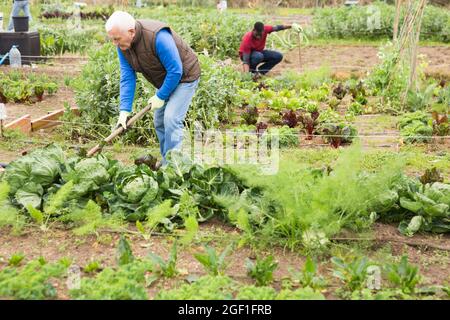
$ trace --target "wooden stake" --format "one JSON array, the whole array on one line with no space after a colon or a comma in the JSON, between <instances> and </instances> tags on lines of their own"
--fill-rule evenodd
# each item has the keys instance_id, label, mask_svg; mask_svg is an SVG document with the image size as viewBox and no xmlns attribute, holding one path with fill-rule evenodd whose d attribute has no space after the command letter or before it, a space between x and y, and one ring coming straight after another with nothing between
<instances>
[{"instance_id":1,"label":"wooden stake","mask_svg":"<svg viewBox=\"0 0 450 320\"><path fill-rule=\"evenodd\" d=\"M414 41L412 49L411 66L411 70L409 82L409 86L408 91L413 86L417 86L416 80L417 58L417 54L419 43L420 38L421 26L425 8L426 6L427 0L422 0L422 1L419 8L420 11L420 15L418 19L417 28L416 32L415 39L411 39Z\"/></svg>"},{"instance_id":2,"label":"wooden stake","mask_svg":"<svg viewBox=\"0 0 450 320\"><path fill-rule=\"evenodd\" d=\"M396 41L398 36L399 18L400 20L401 5L403 0L396 0L396 13L394 21L393 34L393 40Z\"/></svg>"},{"instance_id":3,"label":"wooden stake","mask_svg":"<svg viewBox=\"0 0 450 320\"><path fill-rule=\"evenodd\" d=\"M302 68L301 52L301 35L302 34L298 33L298 45L299 61L299 69L301 72Z\"/></svg>"}]
</instances>

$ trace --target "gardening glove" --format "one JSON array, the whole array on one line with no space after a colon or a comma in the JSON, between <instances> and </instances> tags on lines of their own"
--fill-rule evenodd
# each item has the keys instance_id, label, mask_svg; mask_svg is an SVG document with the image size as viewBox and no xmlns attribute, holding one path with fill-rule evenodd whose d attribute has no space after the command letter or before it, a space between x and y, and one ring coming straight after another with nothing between
<instances>
[{"instance_id":1,"label":"gardening glove","mask_svg":"<svg viewBox=\"0 0 450 320\"><path fill-rule=\"evenodd\" d=\"M292 30L298 33L300 33L302 30L301 26L299 24L295 23L294 22L291 26Z\"/></svg>"},{"instance_id":2,"label":"gardening glove","mask_svg":"<svg viewBox=\"0 0 450 320\"><path fill-rule=\"evenodd\" d=\"M121 125L125 130L127 127L127 123L126 125L127 119L128 115L129 117L130 112L126 111L120 111L118 121L116 127L119 127Z\"/></svg>"},{"instance_id":3,"label":"gardening glove","mask_svg":"<svg viewBox=\"0 0 450 320\"><path fill-rule=\"evenodd\" d=\"M149 99L148 104L151 104L151 110L154 110L159 109L163 107L165 103L165 101L161 99L155 94L154 96Z\"/></svg>"}]
</instances>

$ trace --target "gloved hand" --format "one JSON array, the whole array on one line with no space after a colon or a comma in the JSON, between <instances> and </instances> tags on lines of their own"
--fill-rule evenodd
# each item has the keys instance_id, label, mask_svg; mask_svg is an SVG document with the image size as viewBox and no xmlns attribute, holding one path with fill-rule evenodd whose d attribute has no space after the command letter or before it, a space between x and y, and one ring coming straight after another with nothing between
<instances>
[{"instance_id":1,"label":"gloved hand","mask_svg":"<svg viewBox=\"0 0 450 320\"><path fill-rule=\"evenodd\" d=\"M292 30L298 33L302 32L302 29L300 25L296 23L293 23L291 26Z\"/></svg>"},{"instance_id":2,"label":"gloved hand","mask_svg":"<svg viewBox=\"0 0 450 320\"><path fill-rule=\"evenodd\" d=\"M125 130L127 127L127 123L126 125L128 115L131 113L127 111L120 111L118 121L116 127L119 127L121 125Z\"/></svg>"},{"instance_id":3,"label":"gloved hand","mask_svg":"<svg viewBox=\"0 0 450 320\"><path fill-rule=\"evenodd\" d=\"M155 94L155 95L150 98L148 102L148 104L150 104L152 105L151 110L154 110L159 109L163 107L165 103L165 101L161 99Z\"/></svg>"}]
</instances>

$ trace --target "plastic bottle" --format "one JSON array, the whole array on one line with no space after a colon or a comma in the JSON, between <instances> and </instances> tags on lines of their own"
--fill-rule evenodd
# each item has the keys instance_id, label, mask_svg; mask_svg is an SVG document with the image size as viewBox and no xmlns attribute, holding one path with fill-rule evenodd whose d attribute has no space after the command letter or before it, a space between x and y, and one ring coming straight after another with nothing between
<instances>
[{"instance_id":1,"label":"plastic bottle","mask_svg":"<svg viewBox=\"0 0 450 320\"><path fill-rule=\"evenodd\" d=\"M15 46L14 44L9 53L10 62L10 66L13 68L20 68L22 65L21 58L21 54L16 45Z\"/></svg>"}]
</instances>

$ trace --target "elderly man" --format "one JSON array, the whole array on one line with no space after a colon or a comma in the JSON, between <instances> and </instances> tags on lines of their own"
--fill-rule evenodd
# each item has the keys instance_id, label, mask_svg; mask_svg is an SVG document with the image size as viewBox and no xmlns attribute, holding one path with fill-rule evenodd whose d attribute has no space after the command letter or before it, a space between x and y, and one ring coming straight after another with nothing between
<instances>
[{"instance_id":1,"label":"elderly man","mask_svg":"<svg viewBox=\"0 0 450 320\"><path fill-rule=\"evenodd\" d=\"M105 27L108 34L117 48L120 64L120 112L117 125L121 125L126 129L127 118L131 111L134 98L136 82L136 72L141 72L148 81L157 88L156 94L150 98L149 103L154 111L154 123L164 164L166 155L169 150L181 148L183 136L183 128L184 120L193 96L198 85L201 71L198 59L193 50L165 23L154 20L135 20L130 14L120 11L115 11L106 23Z\"/></svg>"},{"instance_id":2,"label":"elderly man","mask_svg":"<svg viewBox=\"0 0 450 320\"><path fill-rule=\"evenodd\" d=\"M291 25L279 25L275 26L265 25L261 22L256 22L252 31L247 32L243 37L239 50L239 55L243 63L243 71L253 73L255 79L262 75L264 75L271 70L274 66L282 61L283 55L279 52L271 50L265 50L266 39L268 34L274 32L292 28L297 32L300 30L300 26L295 23Z\"/></svg>"}]
</instances>

